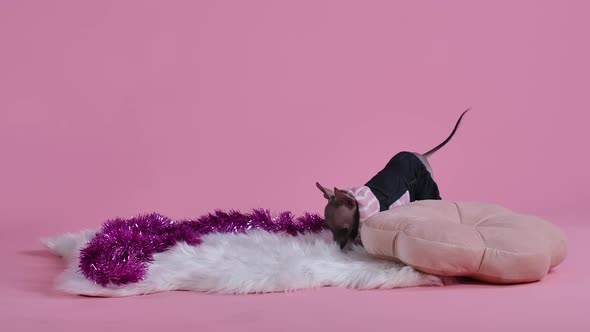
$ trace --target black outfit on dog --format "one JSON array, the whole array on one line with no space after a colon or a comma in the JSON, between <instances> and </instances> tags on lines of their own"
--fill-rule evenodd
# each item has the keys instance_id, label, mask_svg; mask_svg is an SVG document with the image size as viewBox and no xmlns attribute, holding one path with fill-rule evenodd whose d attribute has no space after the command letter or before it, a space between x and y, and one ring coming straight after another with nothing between
<instances>
[{"instance_id":1,"label":"black outfit on dog","mask_svg":"<svg viewBox=\"0 0 590 332\"><path fill-rule=\"evenodd\" d=\"M380 205L380 211L385 211L408 190L410 197L410 202L418 200L441 200L440 193L437 185L430 173L420 159L413 153L404 151L399 153L392 157L383 170L382 170L365 184L373 193L378 200Z\"/></svg>"}]
</instances>

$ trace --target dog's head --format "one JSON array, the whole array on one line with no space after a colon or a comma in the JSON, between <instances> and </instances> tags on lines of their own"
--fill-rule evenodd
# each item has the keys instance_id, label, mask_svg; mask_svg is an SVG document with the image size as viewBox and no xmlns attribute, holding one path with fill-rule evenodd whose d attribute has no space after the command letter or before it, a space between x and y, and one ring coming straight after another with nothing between
<instances>
[{"instance_id":1,"label":"dog's head","mask_svg":"<svg viewBox=\"0 0 590 332\"><path fill-rule=\"evenodd\" d=\"M343 249L349 241L354 241L358 234L359 222L359 215L358 206L355 198L346 192L335 188L332 190L324 187L316 182L316 186L323 192L324 196L328 201L324 213L325 220L328 227L332 232L334 241L338 243L341 249Z\"/></svg>"}]
</instances>

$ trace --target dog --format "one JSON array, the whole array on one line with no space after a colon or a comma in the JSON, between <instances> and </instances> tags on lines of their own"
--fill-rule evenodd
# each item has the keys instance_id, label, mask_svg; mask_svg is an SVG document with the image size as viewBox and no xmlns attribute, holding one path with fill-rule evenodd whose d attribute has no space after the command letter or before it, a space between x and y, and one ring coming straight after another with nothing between
<instances>
[{"instance_id":1,"label":"dog","mask_svg":"<svg viewBox=\"0 0 590 332\"><path fill-rule=\"evenodd\" d=\"M432 169L427 159L442 148L451 140L458 128L464 115L471 109L469 108L463 112L457 121L451 134L440 144L424 154L404 151L394 155L383 169L367 182L364 186L351 188L342 190L337 188L331 190L316 182L317 187L328 201L324 211L326 224L333 234L333 239L343 250L348 243L358 240L360 225L369 217L379 212L387 210L418 200L441 200L438 186L434 180Z\"/></svg>"}]
</instances>

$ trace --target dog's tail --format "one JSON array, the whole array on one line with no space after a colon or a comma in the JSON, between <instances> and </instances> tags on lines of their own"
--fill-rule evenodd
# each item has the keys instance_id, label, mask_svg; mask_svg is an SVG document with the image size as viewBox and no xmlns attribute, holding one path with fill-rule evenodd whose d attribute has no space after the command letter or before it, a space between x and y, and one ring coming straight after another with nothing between
<instances>
[{"instance_id":1,"label":"dog's tail","mask_svg":"<svg viewBox=\"0 0 590 332\"><path fill-rule=\"evenodd\" d=\"M467 108L461 115L457 121L455 126L453 130L449 136L441 143L437 146L424 154L422 155L426 158L430 157L430 156L436 152L444 146L451 140L459 126L460 123L463 117L471 108Z\"/></svg>"}]
</instances>

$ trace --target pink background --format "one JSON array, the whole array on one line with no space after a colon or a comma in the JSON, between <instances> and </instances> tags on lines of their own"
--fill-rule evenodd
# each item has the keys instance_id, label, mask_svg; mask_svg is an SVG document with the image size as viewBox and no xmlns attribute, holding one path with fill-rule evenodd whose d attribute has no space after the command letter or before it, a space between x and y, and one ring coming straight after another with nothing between
<instances>
[{"instance_id":1,"label":"pink background","mask_svg":"<svg viewBox=\"0 0 590 332\"><path fill-rule=\"evenodd\" d=\"M69 1L3 0L0 4L0 210L3 252L12 253L6 260L15 267L4 275L5 301L12 304L6 318L12 324L48 324L65 328L69 321L56 313L76 310L70 321L89 316L96 304L115 318L126 306L141 318L141 310L161 310L162 297L178 306L199 302L209 313L199 317L223 330L228 313L207 303L237 310L257 297L219 297L178 293L123 300L94 300L65 297L51 291L51 281L62 267L38 251L38 237L99 226L106 218L155 211L177 218L198 216L214 209L265 207L273 210L320 211L324 202L314 183L342 186L363 184L398 150L426 151L445 139L462 110L472 107L455 139L431 160L444 199L495 202L522 212L540 215L564 227L572 235L573 247L587 251L582 235L588 214L583 208L590 196L588 114L590 106L590 5L585 1ZM469 309L492 289L504 292L495 301L516 306L538 294L558 308L574 304L581 287L590 295L589 283L580 280L575 250L558 275L538 285L499 289L480 286L364 293L330 290L260 297L261 311L286 303L291 310L311 310L308 301L319 311L347 312L351 300L400 307L405 302L404 323L420 322L420 310L432 310L431 317L449 317L435 308L451 301ZM252 315L236 314L234 324L269 329L280 321L252 320ZM365 312L377 328L389 317ZM554 311L537 300L530 314ZM336 330L358 326L341 320ZM586 321L576 310L566 313ZM544 327L563 326L557 319ZM422 324L440 324L435 318ZM330 317L321 317L316 327ZM293 323L293 328L311 328ZM524 326L532 321L522 317Z\"/></svg>"}]
</instances>

